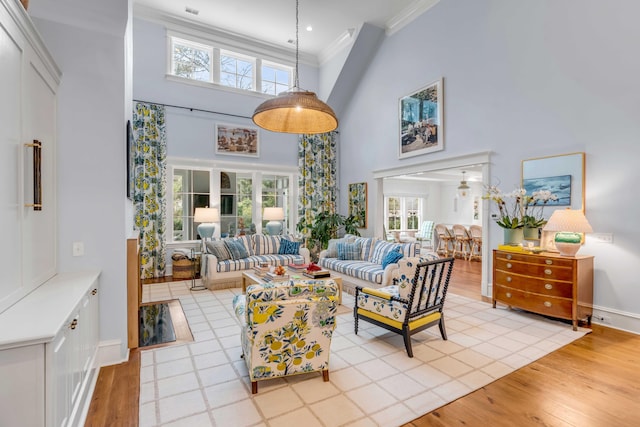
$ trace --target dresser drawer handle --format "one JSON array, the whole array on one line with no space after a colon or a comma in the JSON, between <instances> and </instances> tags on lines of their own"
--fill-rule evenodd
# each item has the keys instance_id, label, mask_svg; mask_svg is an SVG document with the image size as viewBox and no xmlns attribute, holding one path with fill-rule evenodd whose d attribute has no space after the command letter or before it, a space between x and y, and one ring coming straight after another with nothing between
<instances>
[{"instance_id":1,"label":"dresser drawer handle","mask_svg":"<svg viewBox=\"0 0 640 427\"><path fill-rule=\"evenodd\" d=\"M548 301L545 301L543 305L546 307L551 307L552 305L552 303Z\"/></svg>"},{"instance_id":2,"label":"dresser drawer handle","mask_svg":"<svg viewBox=\"0 0 640 427\"><path fill-rule=\"evenodd\" d=\"M549 259L546 259L545 262L547 265L552 265L553 263L553 261Z\"/></svg>"},{"instance_id":3,"label":"dresser drawer handle","mask_svg":"<svg viewBox=\"0 0 640 427\"><path fill-rule=\"evenodd\" d=\"M513 259L512 258L512 255L511 254L507 254L506 258L509 260Z\"/></svg>"},{"instance_id":4,"label":"dresser drawer handle","mask_svg":"<svg viewBox=\"0 0 640 427\"><path fill-rule=\"evenodd\" d=\"M545 269L544 272L545 274L550 275L554 272L550 269Z\"/></svg>"},{"instance_id":5,"label":"dresser drawer handle","mask_svg":"<svg viewBox=\"0 0 640 427\"><path fill-rule=\"evenodd\" d=\"M507 263L506 266L509 270L510 269L512 268L512 264L511 263Z\"/></svg>"},{"instance_id":6,"label":"dresser drawer handle","mask_svg":"<svg viewBox=\"0 0 640 427\"><path fill-rule=\"evenodd\" d=\"M512 296L510 292L508 292L505 294L507 298L511 298L511 296Z\"/></svg>"},{"instance_id":7,"label":"dresser drawer handle","mask_svg":"<svg viewBox=\"0 0 640 427\"><path fill-rule=\"evenodd\" d=\"M507 278L506 276L506 281L509 282L513 281L512 280L512 277L508 276Z\"/></svg>"},{"instance_id":8,"label":"dresser drawer handle","mask_svg":"<svg viewBox=\"0 0 640 427\"><path fill-rule=\"evenodd\" d=\"M553 289L553 285L548 283L544 285L545 289L549 290Z\"/></svg>"}]
</instances>

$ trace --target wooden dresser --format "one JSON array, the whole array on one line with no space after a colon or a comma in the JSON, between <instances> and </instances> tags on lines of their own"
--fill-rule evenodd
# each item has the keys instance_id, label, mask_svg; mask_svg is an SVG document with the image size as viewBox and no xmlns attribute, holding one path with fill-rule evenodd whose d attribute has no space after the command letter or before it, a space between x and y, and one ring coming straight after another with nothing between
<instances>
[{"instance_id":1,"label":"wooden dresser","mask_svg":"<svg viewBox=\"0 0 640 427\"><path fill-rule=\"evenodd\" d=\"M493 250L493 308L499 302L528 311L553 317L572 320L573 329L577 330L578 321L583 320L590 324L592 315L593 293L593 256L564 257L553 253L532 254L498 250Z\"/></svg>"}]
</instances>

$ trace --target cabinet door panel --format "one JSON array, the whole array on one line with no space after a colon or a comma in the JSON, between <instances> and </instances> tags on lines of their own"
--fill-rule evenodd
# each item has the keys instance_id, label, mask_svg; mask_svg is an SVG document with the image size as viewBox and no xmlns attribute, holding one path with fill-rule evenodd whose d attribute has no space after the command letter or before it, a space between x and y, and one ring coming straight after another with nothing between
<instances>
[{"instance_id":1,"label":"cabinet door panel","mask_svg":"<svg viewBox=\"0 0 640 427\"><path fill-rule=\"evenodd\" d=\"M22 284L20 266L21 243L20 214L22 210L20 206L19 187L21 173L19 156L22 151L20 121L21 102L20 91L22 50L7 31L7 27L3 25L0 30L0 87L0 160L0 225L2 223L4 244L0 245L0 270L2 274L0 278L0 313L24 295ZM5 21L5 10L0 8L0 18Z\"/></svg>"},{"instance_id":2,"label":"cabinet door panel","mask_svg":"<svg viewBox=\"0 0 640 427\"><path fill-rule=\"evenodd\" d=\"M35 287L52 277L56 271L56 238L57 232L55 187L55 163L56 149L55 134L56 106L55 91L42 71L44 67L31 50L27 49L25 53L25 89L23 119L23 136L28 141L38 140L42 142L41 182L42 186L42 210L23 207L23 260L24 284L28 287ZM34 196L33 181L33 153L31 149L24 158L24 195L25 203L33 203Z\"/></svg>"}]
</instances>

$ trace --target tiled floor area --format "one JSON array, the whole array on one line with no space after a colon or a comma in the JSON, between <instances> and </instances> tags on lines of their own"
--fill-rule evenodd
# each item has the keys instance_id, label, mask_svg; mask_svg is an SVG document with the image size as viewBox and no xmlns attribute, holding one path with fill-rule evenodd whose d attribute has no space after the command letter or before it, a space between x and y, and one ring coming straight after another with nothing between
<instances>
[{"instance_id":1,"label":"tiled floor area","mask_svg":"<svg viewBox=\"0 0 640 427\"><path fill-rule=\"evenodd\" d=\"M445 305L445 317L449 341L442 341L437 327L413 336L414 359L407 357L401 337L362 321L358 336L353 333L353 296L345 294L331 348L330 382L323 382L320 372L260 382L258 395L251 395L246 365L240 357L240 329L233 313L231 302L234 295L242 291L238 288L215 291L189 291L190 281L144 285L143 302L179 298L196 342L141 352L140 426L306 426L395 426L400 425L485 385L583 336L589 329L572 330L570 325L503 308L493 309L490 304L468 299L449 293Z\"/></svg>"}]
</instances>

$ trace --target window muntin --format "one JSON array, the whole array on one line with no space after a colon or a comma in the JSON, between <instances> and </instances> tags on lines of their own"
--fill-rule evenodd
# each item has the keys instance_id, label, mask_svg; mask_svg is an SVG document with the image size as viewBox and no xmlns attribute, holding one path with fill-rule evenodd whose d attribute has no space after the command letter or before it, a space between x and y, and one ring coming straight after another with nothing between
<instances>
[{"instance_id":1,"label":"window muntin","mask_svg":"<svg viewBox=\"0 0 640 427\"><path fill-rule=\"evenodd\" d=\"M177 76L194 80L209 82L213 81L212 65L213 51L212 47L178 38L172 37L171 50L171 73Z\"/></svg>"},{"instance_id":2,"label":"window muntin","mask_svg":"<svg viewBox=\"0 0 640 427\"><path fill-rule=\"evenodd\" d=\"M193 220L194 213L196 207L205 207L209 206L210 199L209 176L209 171L205 170L194 170L177 168L173 170L173 192L172 209L173 215L172 232L171 236L173 241L188 241L197 239L197 232Z\"/></svg>"},{"instance_id":3,"label":"window muntin","mask_svg":"<svg viewBox=\"0 0 640 427\"><path fill-rule=\"evenodd\" d=\"M226 86L246 90L253 90L255 78L255 59L249 58L226 51L221 51L220 58L220 84Z\"/></svg>"},{"instance_id":4,"label":"window muntin","mask_svg":"<svg viewBox=\"0 0 640 427\"><path fill-rule=\"evenodd\" d=\"M291 87L291 69L280 66L276 64L263 62L262 67L262 93L276 95L287 90Z\"/></svg>"},{"instance_id":5,"label":"window muntin","mask_svg":"<svg viewBox=\"0 0 640 427\"><path fill-rule=\"evenodd\" d=\"M406 197L390 196L385 198L384 202L385 210L385 216L384 221L388 231L394 231L407 230L409 231L418 230L421 223L421 215L422 217L421 207L425 199L417 197Z\"/></svg>"}]
</instances>

